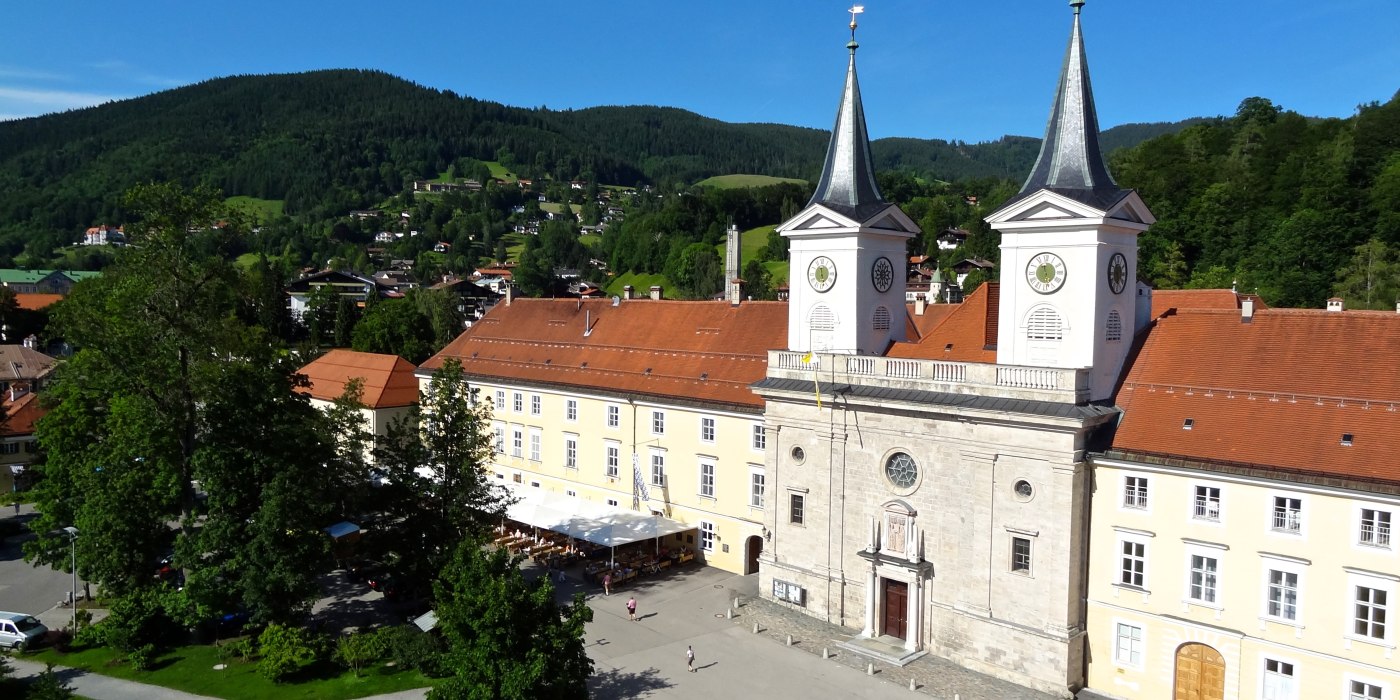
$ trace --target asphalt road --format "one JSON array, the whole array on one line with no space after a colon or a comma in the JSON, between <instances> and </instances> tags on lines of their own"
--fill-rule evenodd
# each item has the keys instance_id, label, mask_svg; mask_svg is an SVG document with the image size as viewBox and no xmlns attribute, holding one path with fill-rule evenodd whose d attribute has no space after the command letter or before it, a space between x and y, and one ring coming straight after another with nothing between
<instances>
[{"instance_id":1,"label":"asphalt road","mask_svg":"<svg viewBox=\"0 0 1400 700\"><path fill-rule=\"evenodd\" d=\"M22 542L34 538L31 533L20 536L7 538L0 546L0 610L37 615L48 624L51 619L61 619L70 613L67 608L57 608L58 615L54 613L57 604L68 596L72 584L70 574L42 566L36 567L24 561L21 546ZM0 513L6 521L17 519L27 521L35 515L31 506L21 506L20 515L16 516L11 506L6 504ZM83 586L80 580L79 589Z\"/></svg>"}]
</instances>

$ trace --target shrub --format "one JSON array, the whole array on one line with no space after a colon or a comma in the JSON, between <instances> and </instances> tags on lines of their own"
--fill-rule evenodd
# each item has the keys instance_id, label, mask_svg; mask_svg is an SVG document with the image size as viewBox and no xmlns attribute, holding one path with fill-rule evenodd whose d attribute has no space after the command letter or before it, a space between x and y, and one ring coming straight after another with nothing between
<instances>
[{"instance_id":1,"label":"shrub","mask_svg":"<svg viewBox=\"0 0 1400 700\"><path fill-rule=\"evenodd\" d=\"M378 635L374 633L355 633L340 637L336 642L335 658L353 672L354 676L359 677L361 668L378 657L377 640Z\"/></svg>"},{"instance_id":2,"label":"shrub","mask_svg":"<svg viewBox=\"0 0 1400 700\"><path fill-rule=\"evenodd\" d=\"M242 661L249 662L256 653L256 639L250 636L228 642L225 646L229 652L240 657Z\"/></svg>"},{"instance_id":3,"label":"shrub","mask_svg":"<svg viewBox=\"0 0 1400 700\"><path fill-rule=\"evenodd\" d=\"M74 693L70 686L54 672L54 666L51 662L46 665L46 669L42 672L28 688L28 693L25 697L31 700L66 700L74 697Z\"/></svg>"},{"instance_id":4,"label":"shrub","mask_svg":"<svg viewBox=\"0 0 1400 700\"><path fill-rule=\"evenodd\" d=\"M399 667L415 669L431 677L439 675L441 644L436 637L422 632L412 625L401 625L379 630L377 634L383 650L382 655L387 656Z\"/></svg>"},{"instance_id":5,"label":"shrub","mask_svg":"<svg viewBox=\"0 0 1400 700\"><path fill-rule=\"evenodd\" d=\"M156 657L156 648L154 644L145 644L126 653L126 659L133 669L140 671L146 671L150 669Z\"/></svg>"},{"instance_id":6,"label":"shrub","mask_svg":"<svg viewBox=\"0 0 1400 700\"><path fill-rule=\"evenodd\" d=\"M104 636L105 642L120 651L128 653L140 647L158 642L176 626L166 612L162 592L153 588L146 588L137 590L116 600L112 606L109 618L102 623L107 627Z\"/></svg>"},{"instance_id":7,"label":"shrub","mask_svg":"<svg viewBox=\"0 0 1400 700\"><path fill-rule=\"evenodd\" d=\"M261 650L261 660L258 666L259 673L269 680L280 682L318 660L318 651L316 641L306 630L274 623L268 626L258 638L258 645Z\"/></svg>"}]
</instances>

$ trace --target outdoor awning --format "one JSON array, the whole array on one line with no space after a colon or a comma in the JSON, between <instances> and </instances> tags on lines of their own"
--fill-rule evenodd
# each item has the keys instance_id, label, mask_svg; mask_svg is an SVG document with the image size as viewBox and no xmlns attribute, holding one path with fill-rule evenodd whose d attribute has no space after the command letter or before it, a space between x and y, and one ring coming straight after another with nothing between
<instances>
[{"instance_id":1,"label":"outdoor awning","mask_svg":"<svg viewBox=\"0 0 1400 700\"><path fill-rule=\"evenodd\" d=\"M658 515L640 513L595 503L538 489L513 487L506 490L518 500L507 509L507 516L512 519L536 527L566 534L571 537L604 546L614 547L696 529L695 527Z\"/></svg>"},{"instance_id":2,"label":"outdoor awning","mask_svg":"<svg viewBox=\"0 0 1400 700\"><path fill-rule=\"evenodd\" d=\"M323 529L333 539L339 539L351 535L359 533L360 529L358 525L347 521L343 521L321 529Z\"/></svg>"}]
</instances>

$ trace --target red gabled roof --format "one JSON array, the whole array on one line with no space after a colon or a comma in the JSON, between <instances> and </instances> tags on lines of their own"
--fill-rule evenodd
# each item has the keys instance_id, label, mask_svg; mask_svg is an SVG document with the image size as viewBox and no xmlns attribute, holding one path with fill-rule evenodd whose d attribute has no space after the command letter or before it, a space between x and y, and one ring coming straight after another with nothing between
<instances>
[{"instance_id":1,"label":"red gabled roof","mask_svg":"<svg viewBox=\"0 0 1400 700\"><path fill-rule=\"evenodd\" d=\"M989 363L996 363L997 305L999 301L999 283L989 282L980 286L960 304L950 306L951 310L941 322L919 338L918 342L895 343L887 353L889 357ZM932 304L929 309L937 308Z\"/></svg>"},{"instance_id":2,"label":"red gabled roof","mask_svg":"<svg viewBox=\"0 0 1400 700\"><path fill-rule=\"evenodd\" d=\"M37 421L49 412L43 408L35 393L30 392L11 402L7 402L4 407L5 417L4 423L0 427L0 434L8 436L33 435L34 426Z\"/></svg>"},{"instance_id":3,"label":"red gabled roof","mask_svg":"<svg viewBox=\"0 0 1400 700\"><path fill-rule=\"evenodd\" d=\"M1236 310L1182 310L1162 316L1149 329L1115 398L1124 413L1113 442L1114 449L1206 462L1237 463L1347 477L1400 482L1400 462L1394 455L1400 440L1400 315L1386 312L1329 312L1318 310L1271 309L1256 312L1248 324ZM1352 436L1351 446L1341 445L1344 433ZM1192 420L1191 430L1182 429L1187 418Z\"/></svg>"},{"instance_id":4,"label":"red gabled roof","mask_svg":"<svg viewBox=\"0 0 1400 700\"><path fill-rule=\"evenodd\" d=\"M419 403L418 384L414 365L398 356L333 349L302 368L301 373L307 376L311 386L300 390L317 399L333 402L342 395L348 382L356 377L362 380L361 404L373 409L408 406Z\"/></svg>"},{"instance_id":5,"label":"red gabled roof","mask_svg":"<svg viewBox=\"0 0 1400 700\"><path fill-rule=\"evenodd\" d=\"M766 375L768 350L787 346L787 304L779 302L747 302L734 306L722 301L627 300L614 306L610 300L572 299L518 299L510 304L500 304L421 367L426 370L438 369L446 358L457 358L470 376L621 392L677 399L715 402L761 409L763 402L748 386Z\"/></svg>"},{"instance_id":6,"label":"red gabled roof","mask_svg":"<svg viewBox=\"0 0 1400 700\"><path fill-rule=\"evenodd\" d=\"M1240 294L1233 290L1221 289L1202 289L1196 290L1184 289L1152 290L1151 317L1157 318L1171 308L1184 309L1239 309L1244 298L1253 298L1255 310L1268 308L1264 301L1256 295Z\"/></svg>"},{"instance_id":7,"label":"red gabled roof","mask_svg":"<svg viewBox=\"0 0 1400 700\"><path fill-rule=\"evenodd\" d=\"M32 293L16 293L15 297L19 308L26 310L39 310L47 307L65 298L62 294Z\"/></svg>"},{"instance_id":8,"label":"red gabled roof","mask_svg":"<svg viewBox=\"0 0 1400 700\"><path fill-rule=\"evenodd\" d=\"M951 304L940 304L926 303L923 315L916 315L914 304L908 304L906 308L908 317L908 323L906 327L906 336L910 342L916 342L931 331L959 306Z\"/></svg>"}]
</instances>

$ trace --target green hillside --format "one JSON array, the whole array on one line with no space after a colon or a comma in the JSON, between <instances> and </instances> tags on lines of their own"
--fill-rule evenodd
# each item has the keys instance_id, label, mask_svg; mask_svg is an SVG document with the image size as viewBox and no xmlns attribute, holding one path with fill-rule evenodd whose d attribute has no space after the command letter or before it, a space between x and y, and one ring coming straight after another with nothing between
<instances>
[{"instance_id":1,"label":"green hillside","mask_svg":"<svg viewBox=\"0 0 1400 700\"><path fill-rule=\"evenodd\" d=\"M763 187L783 183L806 184L805 180L794 178L783 178L764 175L742 174L731 174L710 177L695 184L699 187L713 187L723 189Z\"/></svg>"}]
</instances>

